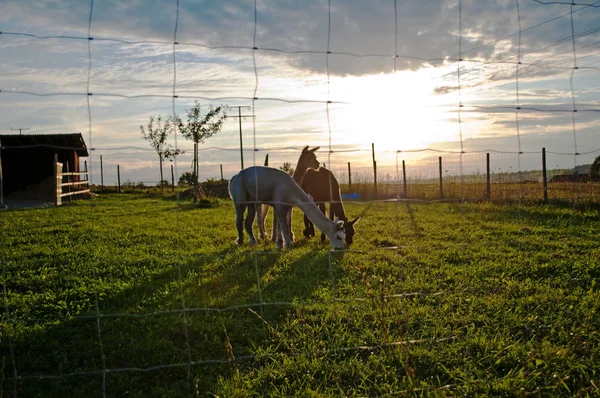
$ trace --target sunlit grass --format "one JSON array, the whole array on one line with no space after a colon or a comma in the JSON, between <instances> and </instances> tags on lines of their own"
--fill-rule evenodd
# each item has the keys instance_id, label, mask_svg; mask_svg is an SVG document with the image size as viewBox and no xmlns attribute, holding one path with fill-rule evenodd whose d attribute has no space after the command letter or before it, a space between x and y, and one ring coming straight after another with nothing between
<instances>
[{"instance_id":1,"label":"sunlit grass","mask_svg":"<svg viewBox=\"0 0 600 398\"><path fill-rule=\"evenodd\" d=\"M600 343L598 278L600 271L600 225L597 208L530 204L453 203L419 204L410 203L346 204L350 217L364 212L351 252L330 253L328 243L301 238L302 214L295 210L294 227L298 241L292 250L278 252L271 242L262 242L255 248L234 246L233 206L230 201L215 201L202 208L170 197L109 194L57 208L0 212L4 300L0 329L1 377L4 396L100 396L104 384L107 396L203 396L210 392L219 396L298 396L475 395L597 395ZM38 376L65 376L52 380Z\"/></svg>"}]
</instances>

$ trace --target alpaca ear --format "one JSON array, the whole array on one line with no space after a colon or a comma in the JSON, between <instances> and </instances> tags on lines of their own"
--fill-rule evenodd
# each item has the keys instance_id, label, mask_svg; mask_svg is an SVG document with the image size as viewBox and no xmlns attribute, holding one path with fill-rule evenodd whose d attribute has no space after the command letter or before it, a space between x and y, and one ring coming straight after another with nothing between
<instances>
[{"instance_id":1,"label":"alpaca ear","mask_svg":"<svg viewBox=\"0 0 600 398\"><path fill-rule=\"evenodd\" d=\"M358 217L352 221L349 222L350 225L354 225L358 223L360 221L361 217L360 216Z\"/></svg>"},{"instance_id":2,"label":"alpaca ear","mask_svg":"<svg viewBox=\"0 0 600 398\"><path fill-rule=\"evenodd\" d=\"M338 217L335 217L334 222L335 225L337 230L341 230L343 229L344 221L339 220Z\"/></svg>"},{"instance_id":3,"label":"alpaca ear","mask_svg":"<svg viewBox=\"0 0 600 398\"><path fill-rule=\"evenodd\" d=\"M320 147L316 147L312 149L309 151L313 152L313 153L319 149L320 149ZM307 146L306 148L308 148Z\"/></svg>"},{"instance_id":4,"label":"alpaca ear","mask_svg":"<svg viewBox=\"0 0 600 398\"><path fill-rule=\"evenodd\" d=\"M308 144L307 146L303 148L302 152L304 152L308 151L309 147Z\"/></svg>"}]
</instances>

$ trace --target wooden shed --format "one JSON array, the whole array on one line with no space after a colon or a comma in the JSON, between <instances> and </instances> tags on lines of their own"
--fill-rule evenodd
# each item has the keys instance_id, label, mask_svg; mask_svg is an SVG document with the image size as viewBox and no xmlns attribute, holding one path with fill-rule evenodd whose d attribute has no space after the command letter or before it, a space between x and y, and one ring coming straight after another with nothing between
<instances>
[{"instance_id":1,"label":"wooden shed","mask_svg":"<svg viewBox=\"0 0 600 398\"><path fill-rule=\"evenodd\" d=\"M0 135L0 181L2 194L4 199L12 199L54 202L56 193L55 164L55 154L58 158L58 162L63 163L63 171L80 172L80 158L89 156L83 137L79 132L74 134L31 134L21 135L14 134Z\"/></svg>"}]
</instances>

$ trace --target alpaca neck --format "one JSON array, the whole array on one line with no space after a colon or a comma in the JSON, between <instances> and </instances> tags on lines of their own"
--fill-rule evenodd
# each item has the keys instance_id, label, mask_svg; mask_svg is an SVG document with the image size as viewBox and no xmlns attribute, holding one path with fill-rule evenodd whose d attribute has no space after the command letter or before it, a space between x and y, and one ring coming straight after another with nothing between
<instances>
[{"instance_id":1,"label":"alpaca neck","mask_svg":"<svg viewBox=\"0 0 600 398\"><path fill-rule=\"evenodd\" d=\"M343 221L347 221L347 216L346 216L344 207L341 201L341 199L337 199L336 202L331 202L330 205L331 212L341 220Z\"/></svg>"},{"instance_id":2,"label":"alpaca neck","mask_svg":"<svg viewBox=\"0 0 600 398\"><path fill-rule=\"evenodd\" d=\"M300 208L313 224L315 224L319 230L327 235L331 240L335 231L335 227L332 221L327 218L310 198L299 186L294 191L294 204Z\"/></svg>"},{"instance_id":3,"label":"alpaca neck","mask_svg":"<svg viewBox=\"0 0 600 398\"><path fill-rule=\"evenodd\" d=\"M308 168L300 158L292 175L293 180L299 185L301 185L303 181L305 175Z\"/></svg>"},{"instance_id":4,"label":"alpaca neck","mask_svg":"<svg viewBox=\"0 0 600 398\"><path fill-rule=\"evenodd\" d=\"M341 197L340 193L340 189L334 176L329 171L329 191L327 195L329 199L330 212L335 216L336 216L343 221L347 221L347 219ZM332 183L335 182L335 184Z\"/></svg>"}]
</instances>

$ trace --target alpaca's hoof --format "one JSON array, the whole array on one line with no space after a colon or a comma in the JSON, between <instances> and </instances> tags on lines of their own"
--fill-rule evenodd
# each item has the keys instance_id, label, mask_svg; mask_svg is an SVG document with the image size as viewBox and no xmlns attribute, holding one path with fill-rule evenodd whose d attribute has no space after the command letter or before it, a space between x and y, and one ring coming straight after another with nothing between
<instances>
[{"instance_id":1,"label":"alpaca's hoof","mask_svg":"<svg viewBox=\"0 0 600 398\"><path fill-rule=\"evenodd\" d=\"M256 239L252 238L250 238L248 242L249 244L253 246L257 244Z\"/></svg>"},{"instance_id":2,"label":"alpaca's hoof","mask_svg":"<svg viewBox=\"0 0 600 398\"><path fill-rule=\"evenodd\" d=\"M235 243L239 246L243 245L243 239L236 238L235 241Z\"/></svg>"}]
</instances>

